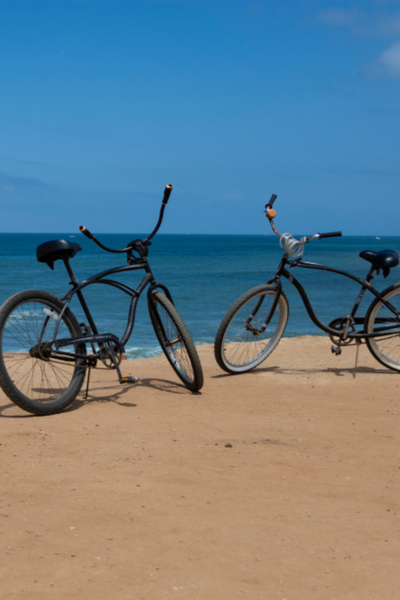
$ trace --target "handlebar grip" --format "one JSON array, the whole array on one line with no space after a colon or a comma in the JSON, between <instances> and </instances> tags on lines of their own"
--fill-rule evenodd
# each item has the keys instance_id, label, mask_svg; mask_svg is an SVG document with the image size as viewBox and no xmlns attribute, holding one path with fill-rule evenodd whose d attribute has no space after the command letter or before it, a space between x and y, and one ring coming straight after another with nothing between
<instances>
[{"instance_id":1,"label":"handlebar grip","mask_svg":"<svg viewBox=\"0 0 400 600\"><path fill-rule=\"evenodd\" d=\"M172 184L167 184L164 191L164 196L162 202L163 205L167 205L173 186Z\"/></svg>"},{"instance_id":2,"label":"handlebar grip","mask_svg":"<svg viewBox=\"0 0 400 600\"><path fill-rule=\"evenodd\" d=\"M318 233L319 239L325 238L336 237L340 237L342 236L342 232L340 231L335 231L337 232Z\"/></svg>"},{"instance_id":3,"label":"handlebar grip","mask_svg":"<svg viewBox=\"0 0 400 600\"><path fill-rule=\"evenodd\" d=\"M276 213L275 209L269 208L267 208L266 213L267 218L271 219L270 220L276 217Z\"/></svg>"},{"instance_id":4,"label":"handlebar grip","mask_svg":"<svg viewBox=\"0 0 400 600\"><path fill-rule=\"evenodd\" d=\"M266 205L265 208L272 207L274 203L277 198L277 195L273 193L269 201Z\"/></svg>"},{"instance_id":5,"label":"handlebar grip","mask_svg":"<svg viewBox=\"0 0 400 600\"><path fill-rule=\"evenodd\" d=\"M79 231L85 235L88 239L93 240L94 240L94 235L87 229L83 226L79 226Z\"/></svg>"}]
</instances>

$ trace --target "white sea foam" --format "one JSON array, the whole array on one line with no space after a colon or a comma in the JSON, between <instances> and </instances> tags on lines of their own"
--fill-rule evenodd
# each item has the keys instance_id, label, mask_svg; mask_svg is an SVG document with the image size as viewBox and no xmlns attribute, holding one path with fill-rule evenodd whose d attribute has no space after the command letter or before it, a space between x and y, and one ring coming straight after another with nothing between
<instances>
[{"instance_id":1,"label":"white sea foam","mask_svg":"<svg viewBox=\"0 0 400 600\"><path fill-rule=\"evenodd\" d=\"M159 345L151 347L129 346L125 347L125 352L128 359L141 358L152 358L157 356L162 353L162 348Z\"/></svg>"}]
</instances>

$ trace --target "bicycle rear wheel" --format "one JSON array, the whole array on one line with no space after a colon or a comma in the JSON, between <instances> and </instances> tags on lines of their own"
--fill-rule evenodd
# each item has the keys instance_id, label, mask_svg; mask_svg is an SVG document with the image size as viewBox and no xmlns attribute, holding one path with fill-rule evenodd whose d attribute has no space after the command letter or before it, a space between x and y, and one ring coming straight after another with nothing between
<instances>
[{"instance_id":1,"label":"bicycle rear wheel","mask_svg":"<svg viewBox=\"0 0 400 600\"><path fill-rule=\"evenodd\" d=\"M45 347L45 343L53 341L55 334L58 339L82 336L81 329L73 313L67 308L60 321L56 320L64 305L58 298L46 292L35 290L28 290L16 294L7 300L0 308L0 385L7 396L22 409L38 415L50 415L61 411L73 401L80 390L85 376L85 363L83 358L59 360L51 357ZM86 355L86 344L75 345L73 352Z\"/></svg>"},{"instance_id":2,"label":"bicycle rear wheel","mask_svg":"<svg viewBox=\"0 0 400 600\"><path fill-rule=\"evenodd\" d=\"M231 307L227 312L220 325L216 335L214 348L216 361L223 370L234 374L250 371L261 363L272 353L282 336L287 323L289 312L289 304L286 296L282 290L275 309L267 328L263 332L262 330L277 293L276 286L266 284L252 289L241 296Z\"/></svg>"},{"instance_id":3,"label":"bicycle rear wheel","mask_svg":"<svg viewBox=\"0 0 400 600\"><path fill-rule=\"evenodd\" d=\"M178 376L189 390L196 391L200 390L203 385L203 374L201 364L193 342L187 329L176 309L170 300L162 293L158 291L154 291L151 295L151 299L148 304L149 312L153 327L160 344L168 360Z\"/></svg>"},{"instance_id":4,"label":"bicycle rear wheel","mask_svg":"<svg viewBox=\"0 0 400 600\"><path fill-rule=\"evenodd\" d=\"M364 329L367 333L375 333L385 334L370 338L365 338L368 348L373 356L382 364L388 368L393 370L400 371L400 319L377 298L371 304L366 315ZM389 303L400 313L400 282L391 286L382 292L383 299Z\"/></svg>"}]
</instances>

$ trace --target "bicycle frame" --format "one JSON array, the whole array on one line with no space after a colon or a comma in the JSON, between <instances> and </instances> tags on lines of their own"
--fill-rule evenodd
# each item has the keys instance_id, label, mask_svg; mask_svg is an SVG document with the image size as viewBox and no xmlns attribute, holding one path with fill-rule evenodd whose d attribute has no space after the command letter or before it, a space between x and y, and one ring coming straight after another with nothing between
<instances>
[{"instance_id":1,"label":"bicycle frame","mask_svg":"<svg viewBox=\"0 0 400 600\"><path fill-rule=\"evenodd\" d=\"M148 300L152 302L151 294L155 289L160 288L165 292L169 300L173 303L169 290L162 284L157 283L146 259L142 259L140 263L126 266L112 268L97 274L88 279L78 283L68 262L65 265L70 276L72 289L60 298L64 302L64 306L58 317L59 324L63 314L69 305L74 295L76 295L88 321L92 335L83 335L77 338L65 338L55 341L59 327L55 328L53 342L60 359L65 360L68 356L72 358L84 358L90 361L99 353L89 356L69 353L58 352L59 348L80 343L101 345L110 341L116 344L122 352L133 331L138 300L145 288L150 284L147 294ZM118 289L130 296L131 300L128 312L127 326L124 333L120 339L113 334L108 333L104 334L99 333L88 306L82 292L83 289L94 284L100 284L109 285ZM141 270L146 270L146 274L136 289L122 282L105 278L113 274ZM52 358L58 358L53 353Z\"/></svg>"},{"instance_id":2,"label":"bicycle frame","mask_svg":"<svg viewBox=\"0 0 400 600\"><path fill-rule=\"evenodd\" d=\"M279 265L275 276L266 282L269 284L274 283L277 287L278 293L272 306L265 322L265 327L267 327L275 309L282 289L281 277L285 277L297 290L301 298L310 318L316 326L328 334L333 335L337 337L341 332L328 326L318 319L313 309L310 301L303 286L291 272L292 269L296 267L326 271L342 275L351 279L361 285L361 289L351 312L348 316L353 320L354 324L364 324L364 318L354 318L366 290L370 292L377 298L400 320L400 313L388 302L384 300L379 292L375 290L369 282L372 277L372 269L366 279L364 280L344 271L316 263L309 262L298 260L290 261L287 254L285 253ZM391 327L387 327L384 332L376 332L368 333L364 330L360 332L354 332L350 331L345 333L348 339L362 339L382 336L387 334L387 330ZM286 265L290 265L290 271L286 270ZM393 328L399 328L397 323Z\"/></svg>"}]
</instances>

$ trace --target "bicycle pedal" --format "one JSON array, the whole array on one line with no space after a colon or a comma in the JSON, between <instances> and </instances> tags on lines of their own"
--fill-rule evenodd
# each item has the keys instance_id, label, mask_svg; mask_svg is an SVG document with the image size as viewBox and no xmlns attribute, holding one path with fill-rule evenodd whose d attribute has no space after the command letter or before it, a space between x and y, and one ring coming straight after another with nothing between
<instances>
[{"instance_id":1,"label":"bicycle pedal","mask_svg":"<svg viewBox=\"0 0 400 600\"><path fill-rule=\"evenodd\" d=\"M332 345L331 350L331 352L335 354L337 356L341 354L342 352L341 348L338 346L336 346Z\"/></svg>"},{"instance_id":2,"label":"bicycle pedal","mask_svg":"<svg viewBox=\"0 0 400 600\"><path fill-rule=\"evenodd\" d=\"M120 384L132 384L140 382L140 378L135 376L130 376L126 377L121 377L120 382Z\"/></svg>"}]
</instances>

